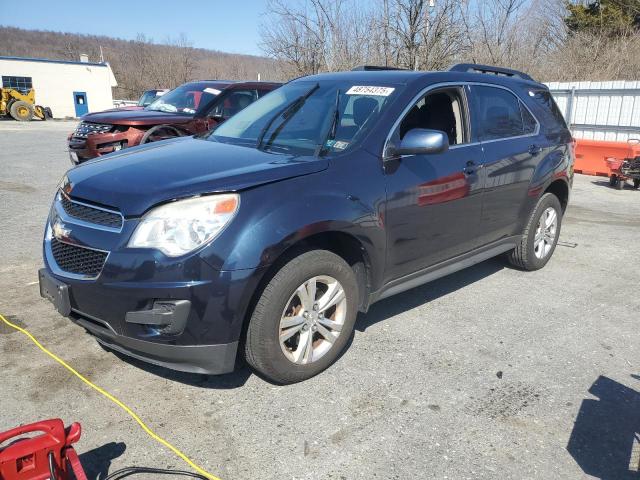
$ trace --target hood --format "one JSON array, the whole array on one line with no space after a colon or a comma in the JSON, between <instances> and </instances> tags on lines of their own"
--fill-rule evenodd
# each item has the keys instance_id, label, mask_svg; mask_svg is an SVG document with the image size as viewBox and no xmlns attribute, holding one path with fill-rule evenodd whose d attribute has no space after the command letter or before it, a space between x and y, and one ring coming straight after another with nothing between
<instances>
[{"instance_id":1,"label":"hood","mask_svg":"<svg viewBox=\"0 0 640 480\"><path fill-rule=\"evenodd\" d=\"M191 137L183 137L154 143L132 148L87 162L67 172L70 188L70 195L76 198L117 208L127 217L141 215L154 205L174 199L215 192L237 191L258 185L317 172L327 168L328 161L324 158L267 153L253 148L220 143Z\"/></svg>"},{"instance_id":2,"label":"hood","mask_svg":"<svg viewBox=\"0 0 640 480\"><path fill-rule=\"evenodd\" d=\"M82 117L82 121L108 124L125 125L151 125L168 123L171 124L177 124L189 122L193 119L193 115L177 114L141 109L130 110L120 109L113 109L106 111L86 114Z\"/></svg>"}]
</instances>

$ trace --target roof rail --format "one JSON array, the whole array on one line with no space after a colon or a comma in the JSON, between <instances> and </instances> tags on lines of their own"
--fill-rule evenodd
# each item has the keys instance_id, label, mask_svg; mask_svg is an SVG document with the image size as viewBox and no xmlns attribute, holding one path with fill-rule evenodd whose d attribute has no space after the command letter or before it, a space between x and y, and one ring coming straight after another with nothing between
<instances>
[{"instance_id":1,"label":"roof rail","mask_svg":"<svg viewBox=\"0 0 640 480\"><path fill-rule=\"evenodd\" d=\"M395 67L387 66L366 65L362 65L356 67L351 70L354 71L374 71L395 70L407 70L407 69Z\"/></svg>"},{"instance_id":2,"label":"roof rail","mask_svg":"<svg viewBox=\"0 0 640 480\"><path fill-rule=\"evenodd\" d=\"M461 64L457 64L451 67L448 71L467 72L471 72L489 74L520 78L526 80L534 81L532 77L523 72L511 69L479 64L463 63Z\"/></svg>"}]
</instances>

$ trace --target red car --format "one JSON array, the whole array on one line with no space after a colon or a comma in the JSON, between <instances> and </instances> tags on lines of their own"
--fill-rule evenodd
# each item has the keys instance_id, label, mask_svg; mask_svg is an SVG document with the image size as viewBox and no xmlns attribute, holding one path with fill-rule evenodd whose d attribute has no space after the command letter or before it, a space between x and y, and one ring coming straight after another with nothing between
<instances>
[{"instance_id":1,"label":"red car","mask_svg":"<svg viewBox=\"0 0 640 480\"><path fill-rule=\"evenodd\" d=\"M144 109L132 110L111 110L84 115L76 130L68 137L69 152L72 163L77 164L93 158L129 147L154 141L175 137L203 133L211 129L274 89L282 84L263 82L197 81L184 84L158 98Z\"/></svg>"}]
</instances>

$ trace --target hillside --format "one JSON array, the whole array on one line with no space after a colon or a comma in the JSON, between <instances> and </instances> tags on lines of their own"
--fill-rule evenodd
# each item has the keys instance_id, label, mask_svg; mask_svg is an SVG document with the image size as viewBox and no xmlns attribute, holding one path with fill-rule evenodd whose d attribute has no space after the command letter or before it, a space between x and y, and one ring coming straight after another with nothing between
<instances>
[{"instance_id":1,"label":"hillside","mask_svg":"<svg viewBox=\"0 0 640 480\"><path fill-rule=\"evenodd\" d=\"M100 46L105 60L110 63L119 85L114 92L114 98L137 98L143 90L151 88L172 88L186 81L196 79L256 79L259 73L262 80L280 80L284 79L276 61L263 57L228 53L191 47L190 42L182 36L158 44L140 34L136 40L126 40L110 37L35 30L27 30L11 27L0 26L0 56L18 56L67 60L79 60L80 54L87 53L90 61L100 61Z\"/></svg>"}]
</instances>

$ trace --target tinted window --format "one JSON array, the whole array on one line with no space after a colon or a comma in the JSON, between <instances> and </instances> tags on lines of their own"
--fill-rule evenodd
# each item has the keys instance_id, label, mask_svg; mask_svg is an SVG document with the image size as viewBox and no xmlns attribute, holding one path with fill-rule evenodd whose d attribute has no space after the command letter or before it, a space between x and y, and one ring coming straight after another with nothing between
<instances>
[{"instance_id":1,"label":"tinted window","mask_svg":"<svg viewBox=\"0 0 640 480\"><path fill-rule=\"evenodd\" d=\"M549 91L544 90L529 91L529 96L542 108L548 118L544 125L552 130L563 130L567 129L566 123L562 114Z\"/></svg>"},{"instance_id":2,"label":"tinted window","mask_svg":"<svg viewBox=\"0 0 640 480\"><path fill-rule=\"evenodd\" d=\"M537 124L536 120L526 107L520 102L521 115L523 120L524 134L531 134L535 133L536 128Z\"/></svg>"},{"instance_id":3,"label":"tinted window","mask_svg":"<svg viewBox=\"0 0 640 480\"><path fill-rule=\"evenodd\" d=\"M481 86L474 86L473 90L475 97L475 104L478 115L479 124L477 127L480 140L484 141L523 135L525 131L520 106L520 102L516 96L508 91L500 88Z\"/></svg>"},{"instance_id":4,"label":"tinted window","mask_svg":"<svg viewBox=\"0 0 640 480\"><path fill-rule=\"evenodd\" d=\"M250 89L248 90L234 90L222 95L217 100L213 109L208 115L218 117L228 118L234 115L248 106L258 98L258 92L254 89Z\"/></svg>"}]
</instances>

